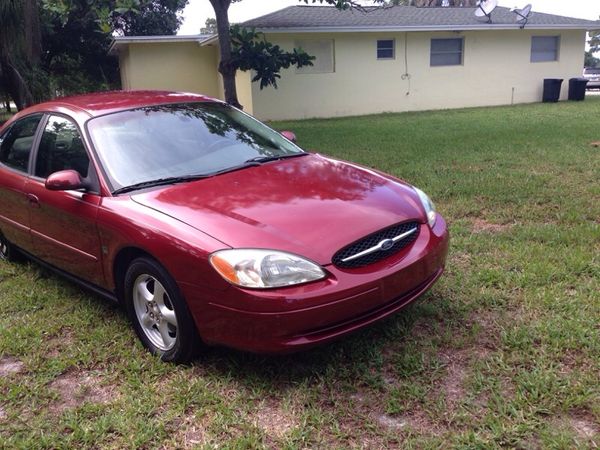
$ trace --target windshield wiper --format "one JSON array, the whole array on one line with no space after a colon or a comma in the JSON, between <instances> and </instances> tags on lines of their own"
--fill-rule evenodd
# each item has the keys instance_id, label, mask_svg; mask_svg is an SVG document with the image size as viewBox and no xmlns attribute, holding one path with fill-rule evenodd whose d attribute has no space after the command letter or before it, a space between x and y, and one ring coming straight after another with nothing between
<instances>
[{"instance_id":1,"label":"windshield wiper","mask_svg":"<svg viewBox=\"0 0 600 450\"><path fill-rule=\"evenodd\" d=\"M205 174L189 175L185 176L161 178L156 180L146 181L119 188L112 192L113 195L116 195L141 189L178 183L192 181L200 179L207 178L226 173L231 172L249 167L256 166L266 162L308 155L310 153L299 153L295 154L292 154L276 156L259 156L248 159L242 164Z\"/></svg>"},{"instance_id":2,"label":"windshield wiper","mask_svg":"<svg viewBox=\"0 0 600 450\"><path fill-rule=\"evenodd\" d=\"M254 163L252 162L260 163L264 163L272 161L284 159L305 156L309 154L305 152L301 152L303 153L298 153L282 155L274 156L257 156L249 159L244 162L247 163Z\"/></svg>"},{"instance_id":3,"label":"windshield wiper","mask_svg":"<svg viewBox=\"0 0 600 450\"><path fill-rule=\"evenodd\" d=\"M195 175L191 175L175 177L171 177L156 179L157 180L146 181L123 187L111 192L115 195L146 188L160 186L185 182L196 180L208 177L214 174L199 174Z\"/></svg>"}]
</instances>

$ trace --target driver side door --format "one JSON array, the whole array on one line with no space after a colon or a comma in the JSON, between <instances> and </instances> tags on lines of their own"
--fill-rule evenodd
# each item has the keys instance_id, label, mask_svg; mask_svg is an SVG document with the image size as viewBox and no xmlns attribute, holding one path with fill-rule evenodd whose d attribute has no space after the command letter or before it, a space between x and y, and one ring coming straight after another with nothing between
<instances>
[{"instance_id":1,"label":"driver side door","mask_svg":"<svg viewBox=\"0 0 600 450\"><path fill-rule=\"evenodd\" d=\"M83 179L98 180L77 126L71 119L61 115L50 115L45 124L35 156L33 175L29 180L26 187L27 194L30 201L30 224L34 255L56 267L87 281L97 284L103 284L103 273L101 261L100 241L96 224L97 213L101 198L98 191L91 190L51 191L45 187L46 178L51 174L63 170L76 170Z\"/></svg>"}]
</instances>

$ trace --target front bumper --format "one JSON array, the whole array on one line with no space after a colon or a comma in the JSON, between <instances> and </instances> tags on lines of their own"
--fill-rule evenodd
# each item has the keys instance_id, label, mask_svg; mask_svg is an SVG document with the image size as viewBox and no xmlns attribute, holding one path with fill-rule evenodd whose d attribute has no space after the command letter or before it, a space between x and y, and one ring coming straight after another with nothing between
<instances>
[{"instance_id":1,"label":"front bumper","mask_svg":"<svg viewBox=\"0 0 600 450\"><path fill-rule=\"evenodd\" d=\"M398 311L414 301L430 288L443 272L448 249L448 232L444 219L439 215L433 230L423 223L416 241L404 251L372 265L358 269L339 269L332 265L324 266L330 275L325 280L282 289L266 290L251 290L232 287L226 291L217 294L184 287L183 291L202 338L208 344L223 345L243 350L264 353L287 353L305 349L334 340L369 325Z\"/></svg>"}]
</instances>

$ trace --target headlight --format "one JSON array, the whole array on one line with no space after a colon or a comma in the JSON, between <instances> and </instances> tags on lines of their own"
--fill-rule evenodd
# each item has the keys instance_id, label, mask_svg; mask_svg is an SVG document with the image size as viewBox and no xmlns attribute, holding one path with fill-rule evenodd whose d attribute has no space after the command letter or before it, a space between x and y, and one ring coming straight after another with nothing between
<instances>
[{"instance_id":1,"label":"headlight","mask_svg":"<svg viewBox=\"0 0 600 450\"><path fill-rule=\"evenodd\" d=\"M428 223L431 228L435 225L437 215L435 210L435 206L429 197L421 190L413 186L413 188L418 195L420 199L424 209L426 213Z\"/></svg>"},{"instance_id":2,"label":"headlight","mask_svg":"<svg viewBox=\"0 0 600 450\"><path fill-rule=\"evenodd\" d=\"M210 263L220 275L228 281L239 286L251 288L271 288L288 286L317 280L325 277L325 272L317 264L295 255L273 250L245 249L231 249L214 252L210 257Z\"/></svg>"}]
</instances>

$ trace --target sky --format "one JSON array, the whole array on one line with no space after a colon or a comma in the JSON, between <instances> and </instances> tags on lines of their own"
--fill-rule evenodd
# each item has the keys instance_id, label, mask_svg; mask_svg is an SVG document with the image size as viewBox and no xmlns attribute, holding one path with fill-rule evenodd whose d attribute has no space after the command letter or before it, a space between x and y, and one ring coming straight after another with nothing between
<instances>
[{"instance_id":1,"label":"sky","mask_svg":"<svg viewBox=\"0 0 600 450\"><path fill-rule=\"evenodd\" d=\"M499 5L507 7L523 7L527 3L532 3L534 12L541 12L592 20L598 20L600 16L600 0L499 0ZM303 4L297 0L244 0L240 2L232 4L229 11L230 22L240 22L266 14L289 6ZM178 32L181 35L198 34L206 19L215 15L209 0L190 0L183 13L184 21Z\"/></svg>"}]
</instances>

